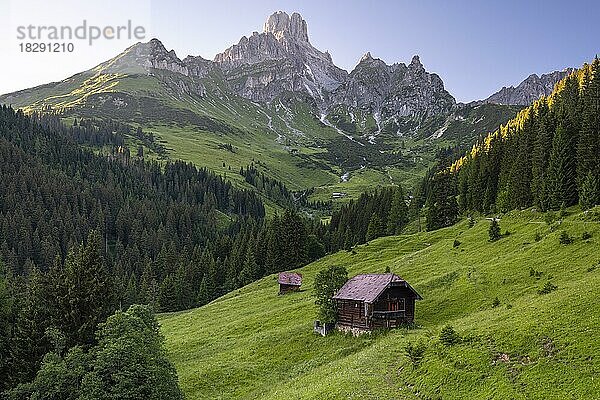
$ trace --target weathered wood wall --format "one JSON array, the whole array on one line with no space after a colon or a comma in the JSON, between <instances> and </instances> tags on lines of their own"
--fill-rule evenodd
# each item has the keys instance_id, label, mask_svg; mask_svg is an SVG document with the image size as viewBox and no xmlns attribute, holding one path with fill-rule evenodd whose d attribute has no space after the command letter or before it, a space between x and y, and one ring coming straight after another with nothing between
<instances>
[{"instance_id":1,"label":"weathered wood wall","mask_svg":"<svg viewBox=\"0 0 600 400\"><path fill-rule=\"evenodd\" d=\"M284 294L289 292L298 291L300 290L300 286L295 285L281 284L280 283L279 294Z\"/></svg>"}]
</instances>

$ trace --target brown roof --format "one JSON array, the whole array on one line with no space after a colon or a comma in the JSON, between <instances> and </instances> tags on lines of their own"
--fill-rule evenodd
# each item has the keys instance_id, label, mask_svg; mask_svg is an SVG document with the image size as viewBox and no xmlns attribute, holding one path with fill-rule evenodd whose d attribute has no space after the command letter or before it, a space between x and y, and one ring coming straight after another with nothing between
<instances>
[{"instance_id":1,"label":"brown roof","mask_svg":"<svg viewBox=\"0 0 600 400\"><path fill-rule=\"evenodd\" d=\"M280 272L278 278L278 283L281 284L300 286L302 283L302 274L293 272Z\"/></svg>"},{"instance_id":2,"label":"brown roof","mask_svg":"<svg viewBox=\"0 0 600 400\"><path fill-rule=\"evenodd\" d=\"M333 297L335 299L353 300L362 301L369 303L373 303L379 296L382 292L392 285L405 286L415 293L416 299L423 299L407 282L397 275L389 273L383 274L364 274L355 276L346 282L342 287Z\"/></svg>"}]
</instances>

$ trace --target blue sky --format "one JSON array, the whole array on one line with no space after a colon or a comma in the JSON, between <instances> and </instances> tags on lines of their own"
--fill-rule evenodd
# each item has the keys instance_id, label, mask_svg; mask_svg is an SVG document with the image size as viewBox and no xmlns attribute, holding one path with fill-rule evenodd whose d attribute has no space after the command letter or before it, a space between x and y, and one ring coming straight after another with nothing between
<instances>
[{"instance_id":1,"label":"blue sky","mask_svg":"<svg viewBox=\"0 0 600 400\"><path fill-rule=\"evenodd\" d=\"M600 1L563 2L551 1L330 1L323 0L287 1L264 0L242 1L143 0L87 2L71 0L55 0L50 10L42 0L0 0L0 15L11 15L7 20L0 20L0 50L9 52L11 62L0 66L0 74L9 73L13 79L0 83L0 93L60 79L89 68L115 55L136 40L105 41L91 46L78 46L76 54L49 55L42 59L40 55L22 54L16 50L18 44L14 38L16 26L27 23L54 24L74 23L84 18L98 24L119 24L128 19L146 26L149 37L158 37L168 49L174 49L181 58L189 54L210 58L252 31L260 31L267 16L275 11L300 12L307 21L310 39L317 48L329 51L338 66L350 70L366 50L387 62L409 62L413 54L419 54L425 67L441 76L448 90L461 102L483 98L502 87L517 83L532 73L542 73L571 66L579 66L600 52L600 41L594 29L600 15Z\"/></svg>"}]
</instances>

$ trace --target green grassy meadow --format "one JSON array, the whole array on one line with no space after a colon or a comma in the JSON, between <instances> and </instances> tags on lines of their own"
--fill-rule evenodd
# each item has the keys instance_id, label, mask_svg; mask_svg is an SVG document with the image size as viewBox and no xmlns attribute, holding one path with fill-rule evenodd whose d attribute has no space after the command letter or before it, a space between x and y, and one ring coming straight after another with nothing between
<instances>
[{"instance_id":1,"label":"green grassy meadow","mask_svg":"<svg viewBox=\"0 0 600 400\"><path fill-rule=\"evenodd\" d=\"M177 368L181 386L189 399L593 399L600 393L600 250L600 209L594 212L584 214L572 209L572 214L549 225L542 214L530 210L516 211L504 216L500 223L502 231L510 233L495 243L488 242L488 221L482 218L470 229L467 220L438 231L382 238L356 248L328 256L301 269L304 275L303 292L278 297L276 277L270 276L231 293L199 309L159 316L169 353ZM317 271L333 264L346 266L350 276L366 272L383 272L386 267L408 280L425 299L417 303L416 318L417 328L396 330L355 337L335 333L325 338L312 334L315 308L311 294L312 282ZM438 339L441 327L452 324L462 338L459 344L445 346ZM407 358L405 346L423 341L426 347L424 358L417 367ZM561 245L558 238L563 229L575 239L573 244ZM538 293L549 281L558 288L546 294ZM581 239L584 232L593 234L589 239ZM455 238L461 244L454 248Z\"/></svg>"}]
</instances>

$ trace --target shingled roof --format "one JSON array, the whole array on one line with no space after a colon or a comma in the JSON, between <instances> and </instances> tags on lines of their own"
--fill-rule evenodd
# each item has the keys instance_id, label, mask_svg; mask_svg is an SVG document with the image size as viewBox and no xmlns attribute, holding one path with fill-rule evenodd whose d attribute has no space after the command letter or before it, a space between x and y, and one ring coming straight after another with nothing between
<instances>
[{"instance_id":1,"label":"shingled roof","mask_svg":"<svg viewBox=\"0 0 600 400\"><path fill-rule=\"evenodd\" d=\"M280 284L291 285L300 286L302 283L302 274L293 272L280 272L278 278L278 283Z\"/></svg>"},{"instance_id":2,"label":"shingled roof","mask_svg":"<svg viewBox=\"0 0 600 400\"><path fill-rule=\"evenodd\" d=\"M333 297L333 299L363 301L366 303L372 303L378 298L380 294L390 286L405 286L415 293L416 298L420 300L422 297L403 279L397 275L389 273L383 274L364 274L356 276L347 281L337 293Z\"/></svg>"}]
</instances>

